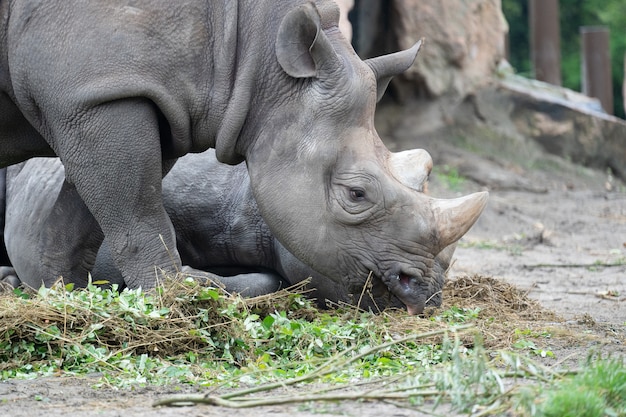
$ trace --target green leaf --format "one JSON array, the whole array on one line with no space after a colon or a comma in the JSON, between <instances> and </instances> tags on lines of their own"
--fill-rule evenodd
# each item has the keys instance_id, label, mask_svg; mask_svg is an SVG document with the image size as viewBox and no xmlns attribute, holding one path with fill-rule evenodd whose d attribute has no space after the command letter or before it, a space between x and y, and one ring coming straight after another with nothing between
<instances>
[{"instance_id":1,"label":"green leaf","mask_svg":"<svg viewBox=\"0 0 626 417\"><path fill-rule=\"evenodd\" d=\"M269 330L275 322L275 318L270 315L268 315L263 319L262 324L265 329Z\"/></svg>"}]
</instances>

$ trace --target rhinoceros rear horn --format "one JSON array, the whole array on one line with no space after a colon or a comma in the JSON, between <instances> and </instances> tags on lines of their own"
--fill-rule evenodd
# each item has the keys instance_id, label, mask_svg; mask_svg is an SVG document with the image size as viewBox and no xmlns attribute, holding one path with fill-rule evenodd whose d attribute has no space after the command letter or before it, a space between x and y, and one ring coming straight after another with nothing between
<instances>
[{"instance_id":1,"label":"rhinoceros rear horn","mask_svg":"<svg viewBox=\"0 0 626 417\"><path fill-rule=\"evenodd\" d=\"M439 238L438 249L441 250L459 240L473 225L479 217L486 205L488 198L488 192L480 192L454 199L432 199L432 206L434 213L437 232Z\"/></svg>"},{"instance_id":2,"label":"rhinoceros rear horn","mask_svg":"<svg viewBox=\"0 0 626 417\"><path fill-rule=\"evenodd\" d=\"M410 188L421 192L425 191L427 181L433 166L433 162L429 153L422 149L414 149L390 154L389 164L391 172L396 179L404 185Z\"/></svg>"},{"instance_id":3,"label":"rhinoceros rear horn","mask_svg":"<svg viewBox=\"0 0 626 417\"><path fill-rule=\"evenodd\" d=\"M334 3L332 8L326 7L320 10L312 3L306 3L289 11L280 24L275 45L277 59L280 65L287 74L296 78L319 77L322 72L332 73L334 69L339 63L338 57L322 29L333 24L337 24L339 17L339 10Z\"/></svg>"},{"instance_id":4,"label":"rhinoceros rear horn","mask_svg":"<svg viewBox=\"0 0 626 417\"><path fill-rule=\"evenodd\" d=\"M414 46L409 49L378 57L365 60L375 74L377 81L377 100L381 99L389 83L393 77L406 71L413 63L424 41L420 39Z\"/></svg>"}]
</instances>

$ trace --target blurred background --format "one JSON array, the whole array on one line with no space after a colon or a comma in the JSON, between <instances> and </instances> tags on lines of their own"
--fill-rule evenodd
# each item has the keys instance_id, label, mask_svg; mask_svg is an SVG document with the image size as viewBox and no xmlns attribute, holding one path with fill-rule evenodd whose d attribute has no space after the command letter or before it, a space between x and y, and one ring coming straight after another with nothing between
<instances>
[{"instance_id":1,"label":"blurred background","mask_svg":"<svg viewBox=\"0 0 626 417\"><path fill-rule=\"evenodd\" d=\"M599 170L621 179L626 179L626 122L624 118L624 83L626 44L626 0L337 0L343 11L342 31L349 36L356 51L363 59L408 48L424 37L425 43L414 65L403 75L393 80L377 111L377 128L391 149L423 147L432 152L436 163L457 164L470 156L460 154L453 162L450 155L462 150L471 151L474 158L485 157L480 165L489 166L488 173L503 168L523 174L534 168L558 164L546 155L557 156L568 162ZM484 177L486 173L468 172L473 168L460 166L468 176ZM492 188L504 185L491 182L484 184Z\"/></svg>"},{"instance_id":2,"label":"blurred background","mask_svg":"<svg viewBox=\"0 0 626 417\"><path fill-rule=\"evenodd\" d=\"M624 75L624 62L626 51L626 0L559 0L559 8L560 40L562 85L573 90L582 91L581 54L581 27L605 27L609 32L610 73L612 81L614 102L613 114L624 119L624 104L622 86ZM509 26L508 42L509 46L508 60L520 76L535 77L531 60L530 47L529 12L529 2L516 0L502 0L502 9Z\"/></svg>"}]
</instances>

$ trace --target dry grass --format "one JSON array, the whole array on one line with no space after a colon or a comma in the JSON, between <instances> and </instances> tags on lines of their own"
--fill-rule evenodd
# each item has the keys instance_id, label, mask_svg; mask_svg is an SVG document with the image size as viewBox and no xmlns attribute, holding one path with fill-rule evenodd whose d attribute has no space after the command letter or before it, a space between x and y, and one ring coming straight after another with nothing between
<instances>
[{"instance_id":1,"label":"dry grass","mask_svg":"<svg viewBox=\"0 0 626 417\"><path fill-rule=\"evenodd\" d=\"M547 310L536 301L529 298L527 292L496 278L477 275L471 276L461 276L447 282L444 289L445 296L444 301L444 307L454 305L460 307L473 308L480 307L482 316L495 316L500 319L508 319L519 320L523 319L543 321L555 321L560 320L554 312Z\"/></svg>"},{"instance_id":2,"label":"dry grass","mask_svg":"<svg viewBox=\"0 0 626 417\"><path fill-rule=\"evenodd\" d=\"M548 331L559 322L563 321L556 313L543 307L536 301L528 297L528 293L510 284L492 277L475 275L471 276L462 276L447 282L445 288L444 307L455 306L466 308L481 308L475 324L481 334L485 347L491 349L499 349L510 348L515 341L516 336L515 332L521 330ZM573 335L568 331L563 333L563 337L568 338Z\"/></svg>"},{"instance_id":3,"label":"dry grass","mask_svg":"<svg viewBox=\"0 0 626 417\"><path fill-rule=\"evenodd\" d=\"M205 288L194 282L173 279L165 281L162 291L152 291L147 299L142 293L136 297L140 305L121 306L118 299L113 301L118 304L107 310L105 301L90 292L66 292L62 285L52 289L54 296L32 296L27 299L17 297L11 292L0 293L0 340L46 342L51 351L56 346L79 344L86 340L90 340L116 354L127 352L138 354L147 353L162 357L172 356L187 352L206 351L216 344L231 337L236 337L242 332L240 323L236 322L237 311L252 311L262 316L275 311L290 311L294 318L311 318L318 311L306 305L294 309L292 305L295 295L306 283L269 295L246 299L225 293L219 288L212 289L214 297L203 295ZM0 370L15 366L8 362L0 363ZM159 309L167 309L167 315L160 314ZM144 313L151 310L159 313L152 315ZM229 308L232 314L223 314ZM46 333L56 336L46 338Z\"/></svg>"}]
</instances>

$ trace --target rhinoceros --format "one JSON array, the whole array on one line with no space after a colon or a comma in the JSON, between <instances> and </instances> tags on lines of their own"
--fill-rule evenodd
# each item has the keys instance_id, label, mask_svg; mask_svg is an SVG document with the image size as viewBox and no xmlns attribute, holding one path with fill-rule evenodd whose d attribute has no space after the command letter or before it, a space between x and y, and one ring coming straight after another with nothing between
<instances>
[{"instance_id":1,"label":"rhinoceros","mask_svg":"<svg viewBox=\"0 0 626 417\"><path fill-rule=\"evenodd\" d=\"M375 310L390 307L403 307L402 303L388 292L380 280L373 276L370 290L363 296L363 283L358 281L342 283L320 274L301 262L281 245L271 233L258 210L250 185L250 181L244 164L232 166L219 163L212 149L200 154L190 154L181 158L163 180L163 194L164 206L175 228L178 248L183 264L220 275L219 281L228 290L251 296L272 292L283 286L295 284L310 276L311 294L323 308L328 302L357 304L361 307ZM5 274L13 286L24 284L31 286L39 285L36 273L40 262L32 253L43 231L41 221L51 211L61 189L64 178L63 166L57 158L36 158L8 168L6 178L6 204L2 221L6 220L5 241L11 262L24 281L16 281L7 269ZM427 305L441 305L441 288L454 250L454 244L435 257L433 279L429 283ZM102 244L92 274L92 280L125 285L110 256L108 245ZM414 189L424 188L432 163L430 156L423 150L406 151L416 163L412 168ZM67 233L65 223L56 223L54 234ZM77 282L77 286L84 286L87 282Z\"/></svg>"},{"instance_id":2,"label":"rhinoceros","mask_svg":"<svg viewBox=\"0 0 626 417\"><path fill-rule=\"evenodd\" d=\"M412 162L395 158L382 143L373 124L375 105L392 77L412 65L420 46L363 62L337 28L339 12L333 1L271 1L143 0L114 0L91 2L76 0L0 0L0 166L7 166L35 156L59 156L65 167L66 180L45 224L54 224L72 213L67 233L43 236L37 247L42 283L48 285L62 275L67 281L80 281L88 274L104 237L128 287L154 288L160 271L173 272L182 267L174 230L162 202L162 177L182 155L214 148L219 161L234 164L245 160L258 208L272 233L297 258L324 275L343 281L364 280L371 273L383 281L412 311L422 310L426 297L426 282L432 279L435 256L470 229L486 204L486 192L451 200L436 200L412 189L403 172Z\"/></svg>"}]
</instances>

